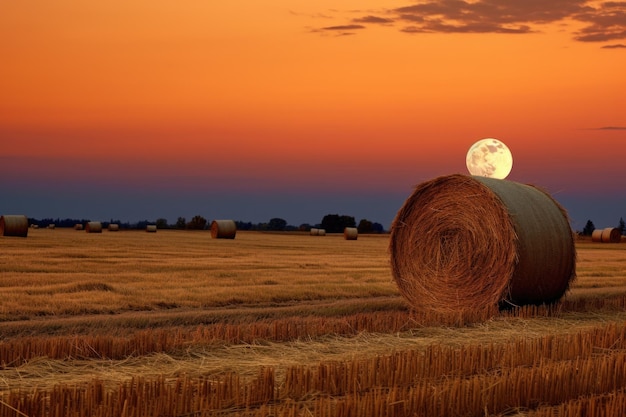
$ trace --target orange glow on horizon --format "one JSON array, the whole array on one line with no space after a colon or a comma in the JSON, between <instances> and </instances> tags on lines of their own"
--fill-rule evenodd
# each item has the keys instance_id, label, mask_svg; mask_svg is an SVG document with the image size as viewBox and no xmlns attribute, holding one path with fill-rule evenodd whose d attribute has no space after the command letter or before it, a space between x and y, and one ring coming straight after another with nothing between
<instances>
[{"instance_id":1,"label":"orange glow on horizon","mask_svg":"<svg viewBox=\"0 0 626 417\"><path fill-rule=\"evenodd\" d=\"M562 19L551 23L533 22L528 33L438 33L433 30L408 34L410 25L389 12L394 8L415 5L411 2L350 1L337 10L336 2L307 2L297 5L283 0L266 3L189 1L183 5L164 2L125 2L89 3L67 0L52 3L43 1L3 3L0 7L0 38L10 41L0 44L0 131L3 157L93 158L145 165L153 172L164 162L174 173L207 163L214 169L190 169L201 174L230 173L232 165L252 176L265 175L277 181L316 176L319 169L347 176L348 180L377 182L375 171L396 181L404 175L431 175L463 171L465 151L478 139L495 136L511 147L516 162L512 174L529 172L551 153L553 166L587 163L590 142L609 147L616 136L623 139L626 129L609 132L600 128L626 125L623 110L626 106L626 55L622 40L601 44L573 40L588 23ZM524 28L525 22L505 27Z\"/></svg>"}]
</instances>

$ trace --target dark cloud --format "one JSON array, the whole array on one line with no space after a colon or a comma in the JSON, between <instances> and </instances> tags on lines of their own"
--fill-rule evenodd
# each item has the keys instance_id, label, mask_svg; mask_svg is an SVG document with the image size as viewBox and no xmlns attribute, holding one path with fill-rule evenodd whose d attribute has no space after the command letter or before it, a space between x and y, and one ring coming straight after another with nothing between
<instances>
[{"instance_id":1,"label":"dark cloud","mask_svg":"<svg viewBox=\"0 0 626 417\"><path fill-rule=\"evenodd\" d=\"M625 48L626 50L626 45L624 44L614 44L610 45L606 45L601 47L601 48L606 49L616 49Z\"/></svg>"},{"instance_id":2,"label":"dark cloud","mask_svg":"<svg viewBox=\"0 0 626 417\"><path fill-rule=\"evenodd\" d=\"M353 24L349 24L351 25L343 25L331 26L322 28L322 30L329 31L337 31L356 30L365 29L365 26L361 25Z\"/></svg>"},{"instance_id":3,"label":"dark cloud","mask_svg":"<svg viewBox=\"0 0 626 417\"><path fill-rule=\"evenodd\" d=\"M539 32L542 24L563 23L567 31L569 21L576 21L583 24L582 28L572 32L573 39L582 42L602 42L626 39L626 2L620 1L570 0L525 0L521 1L501 0L423 0L406 6L377 11L359 18L352 19L352 23L367 24L405 23L399 30L406 33L482 33L521 34ZM354 25L343 25L326 28L322 30L345 30ZM611 48L621 48L623 44L617 44Z\"/></svg>"},{"instance_id":4,"label":"dark cloud","mask_svg":"<svg viewBox=\"0 0 626 417\"><path fill-rule=\"evenodd\" d=\"M394 22L394 20L392 19L375 16L369 15L360 18L356 18L352 20L353 22L358 23L366 23L385 24L390 24Z\"/></svg>"},{"instance_id":5,"label":"dark cloud","mask_svg":"<svg viewBox=\"0 0 626 417\"><path fill-rule=\"evenodd\" d=\"M575 33L575 39L584 42L600 42L621 39L626 39L626 2L606 2L601 4L596 8L588 8L585 12L574 15L574 18L589 25Z\"/></svg>"},{"instance_id":6,"label":"dark cloud","mask_svg":"<svg viewBox=\"0 0 626 417\"><path fill-rule=\"evenodd\" d=\"M601 127L596 130L626 130L626 127L622 126L607 126L605 127Z\"/></svg>"}]
</instances>

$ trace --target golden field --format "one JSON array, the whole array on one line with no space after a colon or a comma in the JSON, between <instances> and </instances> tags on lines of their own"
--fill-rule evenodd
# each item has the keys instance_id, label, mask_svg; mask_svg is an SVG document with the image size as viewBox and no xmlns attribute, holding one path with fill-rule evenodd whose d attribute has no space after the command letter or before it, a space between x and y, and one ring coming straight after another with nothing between
<instances>
[{"instance_id":1,"label":"golden field","mask_svg":"<svg viewBox=\"0 0 626 417\"><path fill-rule=\"evenodd\" d=\"M63 229L30 229L27 239L0 237L0 416L409 416L458 415L601 416L626 408L626 245L577 241L577 279L561 304L552 308L528 308L491 317L465 317L438 325L424 317L416 317L401 297L389 270L388 235L359 236L357 241L347 241L340 235L314 236L296 233L238 232L235 240L212 239L209 232L161 230L156 233L124 231L95 234Z\"/></svg>"}]
</instances>

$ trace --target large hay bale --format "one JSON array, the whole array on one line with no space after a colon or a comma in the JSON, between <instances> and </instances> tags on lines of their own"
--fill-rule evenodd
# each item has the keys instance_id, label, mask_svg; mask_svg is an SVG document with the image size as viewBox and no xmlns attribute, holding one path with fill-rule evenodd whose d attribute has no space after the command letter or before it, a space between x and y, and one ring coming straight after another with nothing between
<instances>
[{"instance_id":1,"label":"large hay bale","mask_svg":"<svg viewBox=\"0 0 626 417\"><path fill-rule=\"evenodd\" d=\"M214 238L230 239L234 239L236 235L236 223L232 220L213 220L211 224L211 237Z\"/></svg>"},{"instance_id":2,"label":"large hay bale","mask_svg":"<svg viewBox=\"0 0 626 417\"><path fill-rule=\"evenodd\" d=\"M151 233L156 233L157 231L157 225L151 224L146 226L146 232Z\"/></svg>"},{"instance_id":3,"label":"large hay bale","mask_svg":"<svg viewBox=\"0 0 626 417\"><path fill-rule=\"evenodd\" d=\"M344 239L347 240L357 240L358 236L358 229L355 227L345 227L344 230Z\"/></svg>"},{"instance_id":4,"label":"large hay bale","mask_svg":"<svg viewBox=\"0 0 626 417\"><path fill-rule=\"evenodd\" d=\"M85 231L88 233L102 233L102 226L101 222L97 221L91 221L86 223L85 227Z\"/></svg>"},{"instance_id":5,"label":"large hay bale","mask_svg":"<svg viewBox=\"0 0 626 417\"><path fill-rule=\"evenodd\" d=\"M621 241L621 233L619 228L614 228L608 227L610 228L604 228L601 233L601 242L606 243L620 243Z\"/></svg>"},{"instance_id":6,"label":"large hay bale","mask_svg":"<svg viewBox=\"0 0 626 417\"><path fill-rule=\"evenodd\" d=\"M549 195L535 187L498 179L460 175L438 177L418 185L399 211L392 223L389 248L393 276L402 294L416 310L441 314L492 311L497 307L533 304L553 303L561 298L575 277L575 254L574 237L565 210Z\"/></svg>"},{"instance_id":7,"label":"large hay bale","mask_svg":"<svg viewBox=\"0 0 626 417\"><path fill-rule=\"evenodd\" d=\"M2 215L0 218L0 236L27 237L29 225L28 218L24 215Z\"/></svg>"}]
</instances>

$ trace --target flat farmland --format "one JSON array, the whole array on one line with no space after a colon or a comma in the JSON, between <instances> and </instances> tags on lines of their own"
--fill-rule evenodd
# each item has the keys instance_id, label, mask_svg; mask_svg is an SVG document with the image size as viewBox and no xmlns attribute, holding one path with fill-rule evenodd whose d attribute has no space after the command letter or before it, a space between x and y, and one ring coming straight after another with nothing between
<instances>
[{"instance_id":1,"label":"flat farmland","mask_svg":"<svg viewBox=\"0 0 626 417\"><path fill-rule=\"evenodd\" d=\"M577 241L577 279L562 303L551 308L526 308L485 318L465 318L440 324L414 316L393 281L389 267L388 235L359 236L357 241L344 240L342 235L313 236L297 233L238 232L235 239L212 239L208 231L108 232L96 234L64 229L33 229L26 238L0 238L0 416L283 416L535 415L603 415L626 405L626 244L603 244Z\"/></svg>"}]
</instances>

